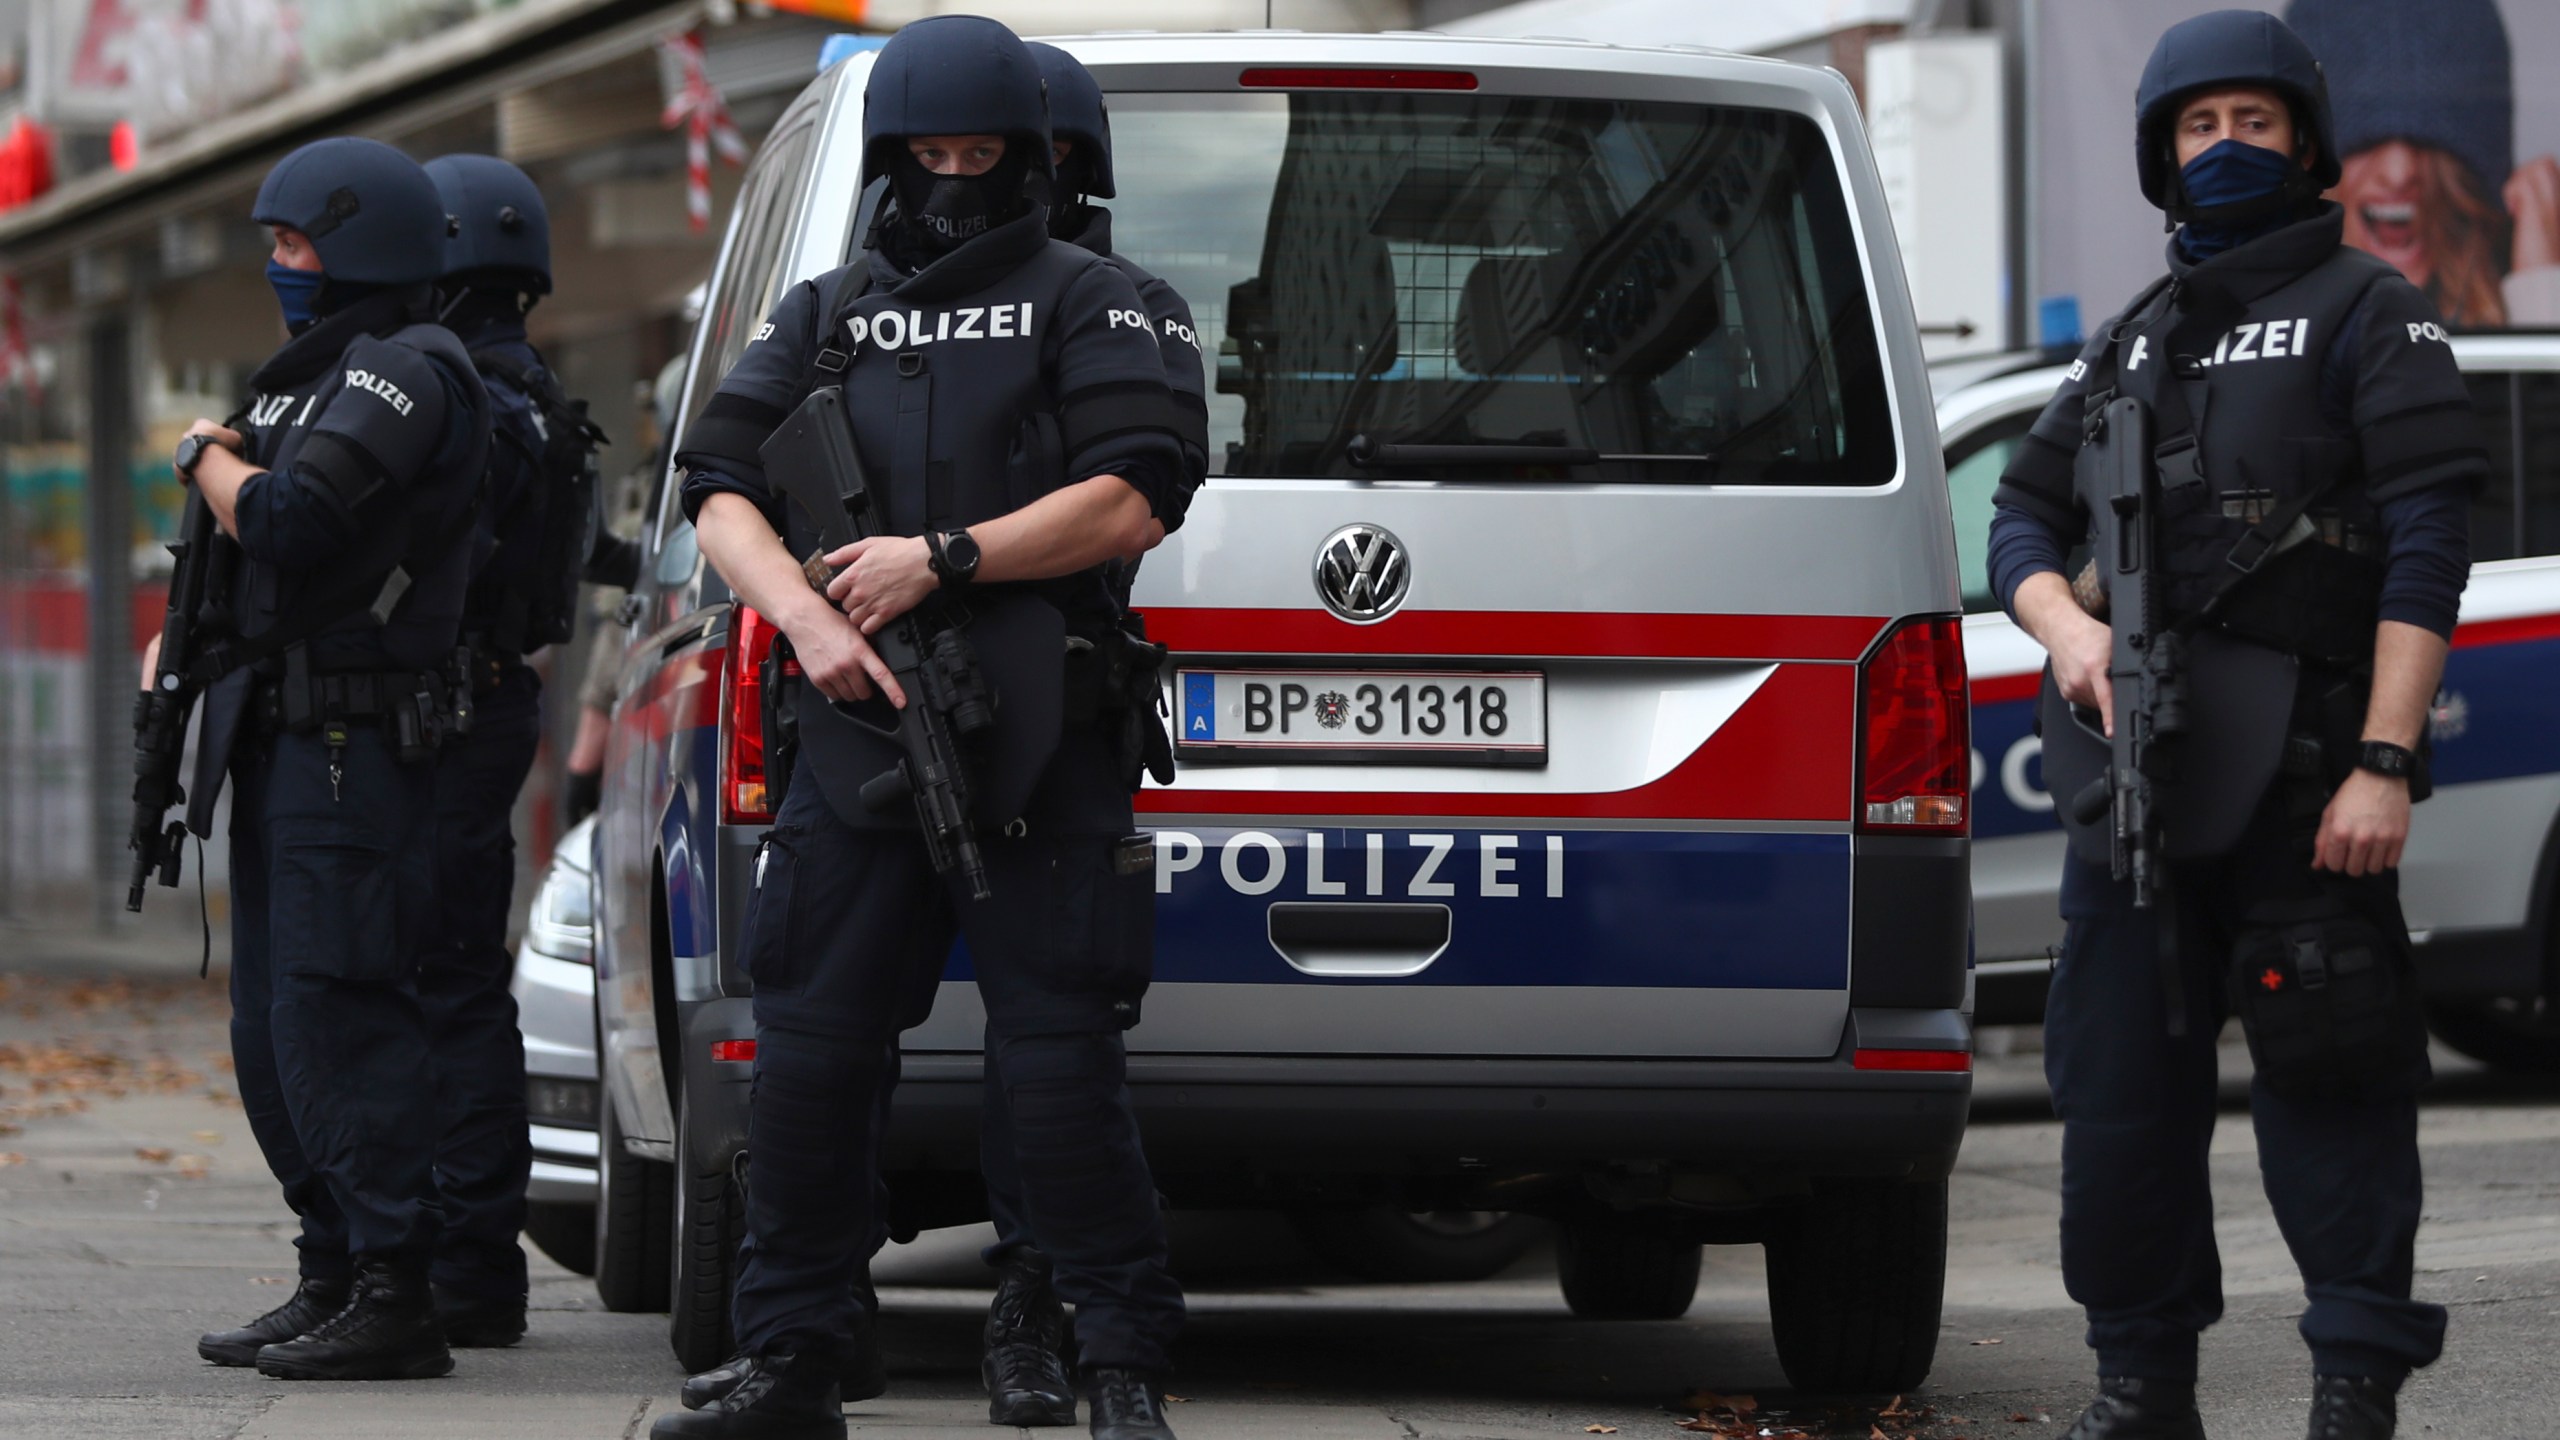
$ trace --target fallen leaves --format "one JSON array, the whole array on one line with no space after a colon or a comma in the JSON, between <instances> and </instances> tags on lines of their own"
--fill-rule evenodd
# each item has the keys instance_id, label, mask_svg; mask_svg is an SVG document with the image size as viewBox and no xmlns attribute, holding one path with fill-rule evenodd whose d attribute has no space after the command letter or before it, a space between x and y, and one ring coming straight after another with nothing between
<instances>
[{"instance_id":1,"label":"fallen leaves","mask_svg":"<svg viewBox=\"0 0 2560 1440\"><path fill-rule=\"evenodd\" d=\"M1595 1422L1584 1426L1582 1433L1591 1434L1618 1434L1618 1427Z\"/></svg>"},{"instance_id":2,"label":"fallen leaves","mask_svg":"<svg viewBox=\"0 0 2560 1440\"><path fill-rule=\"evenodd\" d=\"M158 1165L170 1163L175 1153L172 1149L165 1147L139 1147L134 1152L135 1156L146 1163Z\"/></svg>"},{"instance_id":3,"label":"fallen leaves","mask_svg":"<svg viewBox=\"0 0 2560 1440\"><path fill-rule=\"evenodd\" d=\"M22 1153L16 1152L0 1152L0 1168L7 1168L25 1164L28 1158Z\"/></svg>"},{"instance_id":4,"label":"fallen leaves","mask_svg":"<svg viewBox=\"0 0 2560 1440\"><path fill-rule=\"evenodd\" d=\"M1980 1347L1985 1346L1996 1346L2004 1343L2003 1339L1998 1337L1989 1337L1976 1339L1969 1342L1972 1346Z\"/></svg>"}]
</instances>

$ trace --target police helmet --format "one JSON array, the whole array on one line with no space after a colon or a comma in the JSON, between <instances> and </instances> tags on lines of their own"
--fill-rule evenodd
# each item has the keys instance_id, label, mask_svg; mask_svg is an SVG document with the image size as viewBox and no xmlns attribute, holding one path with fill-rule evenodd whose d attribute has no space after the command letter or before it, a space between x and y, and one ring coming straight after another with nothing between
<instances>
[{"instance_id":1,"label":"police helmet","mask_svg":"<svg viewBox=\"0 0 2560 1440\"><path fill-rule=\"evenodd\" d=\"M1054 179L1048 104L1039 68L1028 47L1005 25L984 17L952 15L927 18L900 29L881 49L868 78L864 100L864 186L892 173L891 161L909 136L995 134L1026 148L1030 172Z\"/></svg>"},{"instance_id":2,"label":"police helmet","mask_svg":"<svg viewBox=\"0 0 2560 1440\"><path fill-rule=\"evenodd\" d=\"M1069 172L1081 185L1082 193L1097 198L1112 198L1116 195L1111 162L1111 144L1107 105L1097 81L1080 61L1055 45L1036 41L1027 43L1038 64L1048 92L1051 130L1055 139L1072 142L1075 148L1069 159Z\"/></svg>"},{"instance_id":3,"label":"police helmet","mask_svg":"<svg viewBox=\"0 0 2560 1440\"><path fill-rule=\"evenodd\" d=\"M2212 89L2251 88L2272 91L2287 100L2298 135L2317 149L2306 176L2307 192L2314 195L2337 184L2342 173L2326 83L2319 61L2299 36L2276 16L2253 10L2222 10L2176 24L2161 37L2145 67L2137 90L2136 137L2138 175L2144 197L2175 216L2186 208L2169 133L2181 104L2195 93Z\"/></svg>"},{"instance_id":4,"label":"police helmet","mask_svg":"<svg viewBox=\"0 0 2560 1440\"><path fill-rule=\"evenodd\" d=\"M450 276L493 271L511 272L527 279L532 293L547 293L553 288L547 213L540 190L521 169L496 157L474 154L440 156L425 166L448 213L456 217L460 230L447 241L444 274Z\"/></svg>"},{"instance_id":5,"label":"police helmet","mask_svg":"<svg viewBox=\"0 0 2560 1440\"><path fill-rule=\"evenodd\" d=\"M445 245L453 230L451 218L426 171L407 155L382 142L352 137L335 137L306 144L289 154L269 172L256 197L251 218L259 224L288 226L308 237L329 279L344 283L386 285L431 283L445 272Z\"/></svg>"}]
</instances>

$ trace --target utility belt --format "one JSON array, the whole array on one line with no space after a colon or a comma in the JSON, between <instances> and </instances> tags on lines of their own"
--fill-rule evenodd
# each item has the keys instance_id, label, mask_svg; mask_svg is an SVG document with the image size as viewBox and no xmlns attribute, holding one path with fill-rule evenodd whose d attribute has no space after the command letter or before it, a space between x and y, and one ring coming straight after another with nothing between
<instances>
[{"instance_id":1,"label":"utility belt","mask_svg":"<svg viewBox=\"0 0 2560 1440\"><path fill-rule=\"evenodd\" d=\"M261 733L322 733L334 749L343 748L350 723L379 721L394 741L401 761L412 764L432 758L447 738L467 733L470 715L466 700L456 705L458 685L453 666L469 653L459 647L444 670L380 670L311 671L305 645L287 649L283 678L262 680L256 687L249 713Z\"/></svg>"}]
</instances>

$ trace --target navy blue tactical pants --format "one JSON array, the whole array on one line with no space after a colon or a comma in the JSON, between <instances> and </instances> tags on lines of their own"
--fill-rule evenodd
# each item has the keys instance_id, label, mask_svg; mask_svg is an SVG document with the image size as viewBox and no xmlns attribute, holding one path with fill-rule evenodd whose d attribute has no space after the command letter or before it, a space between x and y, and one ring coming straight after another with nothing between
<instances>
[{"instance_id":1,"label":"navy blue tactical pants","mask_svg":"<svg viewBox=\"0 0 2560 1440\"><path fill-rule=\"evenodd\" d=\"M1024 1209L1031 1235L1053 1261L1058 1293L1077 1308L1077 1339L1084 1364L1164 1372L1184 1315L1180 1291L1167 1270L1162 1217L1126 1094L1121 1026L1134 1011L1151 948L1152 876L1113 874L1110 834L1040 834L983 841L995 899L971 903L932 871L916 833L845 827L804 772L795 780L760 862L740 948L755 988L758 1052L750 1100L747 1231L733 1314L742 1349L765 1352L833 1342L850 1328L860 1267L875 1234L881 1091L895 1081L891 1041L927 1014L955 933L966 936L994 1036L988 1059L1004 1086L1016 1128Z\"/></svg>"},{"instance_id":2,"label":"navy blue tactical pants","mask_svg":"<svg viewBox=\"0 0 2560 1440\"><path fill-rule=\"evenodd\" d=\"M2199 1333L2222 1315L2220 1268L2213 1232L2207 1158L2216 1115L2216 1046L2228 1005L2223 986L2233 920L2246 894L2282 883L2227 860L2172 867L2188 1033L2171 1039L2154 912L2134 909L2129 885L2114 882L2105 866L2067 860L2061 900L2068 931L2046 1008L2046 1071L2064 1128L2061 1244L2066 1289L2085 1308L2100 1375L2194 1379ZM2309 1306L2298 1325L2319 1373L2372 1377L2394 1385L2442 1351L2445 1309L2411 1299L2414 1238L2422 1207L2415 1093L2425 1074L2418 1071L2356 1099L2288 1096L2255 1079L2250 1096L2264 1189L2302 1277ZM2393 928L2401 924L2391 876L2359 888Z\"/></svg>"},{"instance_id":3,"label":"navy blue tactical pants","mask_svg":"<svg viewBox=\"0 0 2560 1440\"><path fill-rule=\"evenodd\" d=\"M332 789L328 749L317 734L243 735L233 755L232 883L233 887L232 1053L245 1111L264 1156L301 1223L300 1273L313 1279L345 1276L352 1255L426 1260L436 1229L430 1161L434 1131L425 1033L415 983L432 898L433 766L400 763L378 722L351 724L340 783Z\"/></svg>"},{"instance_id":4,"label":"navy blue tactical pants","mask_svg":"<svg viewBox=\"0 0 2560 1440\"><path fill-rule=\"evenodd\" d=\"M516 866L511 812L532 766L540 740L540 682L533 670L518 663L504 671L497 685L475 695L472 730L445 743L436 763L435 924L417 983L430 1046L436 1116L435 1178L442 1223L432 1274L437 1285L475 1299L520 1300L527 1294L526 1261L517 1237L523 1226L531 1156L527 1127L525 1061L511 984L514 960L505 942Z\"/></svg>"}]
</instances>

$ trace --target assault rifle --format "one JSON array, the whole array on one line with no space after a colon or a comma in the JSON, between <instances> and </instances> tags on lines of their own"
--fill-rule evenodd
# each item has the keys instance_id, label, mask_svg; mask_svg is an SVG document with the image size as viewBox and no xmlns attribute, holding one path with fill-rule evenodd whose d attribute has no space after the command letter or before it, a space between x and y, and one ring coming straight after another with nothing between
<instances>
[{"instance_id":1,"label":"assault rifle","mask_svg":"<svg viewBox=\"0 0 2560 1440\"><path fill-rule=\"evenodd\" d=\"M139 912L147 884L156 873L161 886L175 887L179 882L186 827L183 820L164 821L169 809L186 801L181 776L188 722L204 686L194 666L208 633L227 629L227 609L238 552L219 531L213 512L198 490L189 486L179 537L167 546L174 562L151 688L138 695L135 713L134 809L129 842L133 857L125 908Z\"/></svg>"},{"instance_id":2,"label":"assault rifle","mask_svg":"<svg viewBox=\"0 0 2560 1440\"><path fill-rule=\"evenodd\" d=\"M2122 396L2105 405L2086 436L2102 510L2095 560L2113 640L2109 670L2112 727L2108 772L2073 799L2074 813L2085 824L2111 808L2111 869L2116 880L2129 880L2136 908L2159 909L2163 978L2172 1036L2185 1033L2185 1015L2169 891L2160 791L2177 777L2180 750L2189 725L2185 636L2166 620L2161 562L2161 495L2151 410L2140 400Z\"/></svg>"},{"instance_id":3,"label":"assault rifle","mask_svg":"<svg viewBox=\"0 0 2560 1440\"><path fill-rule=\"evenodd\" d=\"M975 899L986 900L992 893L972 820L971 745L994 726L994 698L965 634L955 625L937 623L938 597L928 597L923 607L896 618L869 639L908 697L893 731L847 715L898 745L903 753L899 764L861 786L862 801L875 812L911 799L921 824L929 858L938 874L961 873ZM880 533L882 506L872 490L858 454L840 386L816 389L759 450L768 480L817 525L820 555ZM803 562L813 585L822 587L828 577L817 555Z\"/></svg>"}]
</instances>

